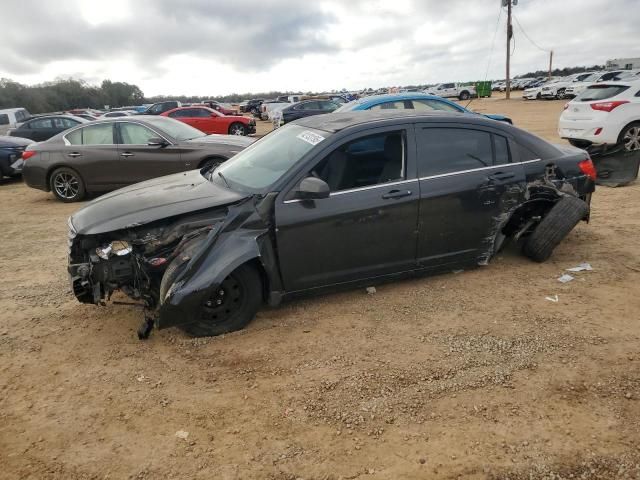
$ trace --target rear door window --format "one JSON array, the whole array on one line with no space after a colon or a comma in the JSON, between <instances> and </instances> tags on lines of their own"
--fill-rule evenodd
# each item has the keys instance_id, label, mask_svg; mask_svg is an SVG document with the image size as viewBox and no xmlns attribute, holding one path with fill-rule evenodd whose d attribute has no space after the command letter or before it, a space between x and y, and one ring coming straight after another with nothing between
<instances>
[{"instance_id":1,"label":"rear door window","mask_svg":"<svg viewBox=\"0 0 640 480\"><path fill-rule=\"evenodd\" d=\"M576 101L588 101L609 99L618 95L628 89L628 86L620 85L605 85L602 84L598 85L593 85L586 88L576 99Z\"/></svg>"},{"instance_id":2,"label":"rear door window","mask_svg":"<svg viewBox=\"0 0 640 480\"><path fill-rule=\"evenodd\" d=\"M113 123L105 123L103 124L97 124L78 129L66 135L66 140L72 145L111 145L115 144L113 132Z\"/></svg>"},{"instance_id":3,"label":"rear door window","mask_svg":"<svg viewBox=\"0 0 640 480\"><path fill-rule=\"evenodd\" d=\"M7 114L0 114L0 125L8 125L9 123L9 118Z\"/></svg>"},{"instance_id":4,"label":"rear door window","mask_svg":"<svg viewBox=\"0 0 640 480\"><path fill-rule=\"evenodd\" d=\"M485 131L459 128L423 128L419 135L418 141L419 151L419 177L424 177L464 171L493 166L493 158L491 134Z\"/></svg>"}]
</instances>

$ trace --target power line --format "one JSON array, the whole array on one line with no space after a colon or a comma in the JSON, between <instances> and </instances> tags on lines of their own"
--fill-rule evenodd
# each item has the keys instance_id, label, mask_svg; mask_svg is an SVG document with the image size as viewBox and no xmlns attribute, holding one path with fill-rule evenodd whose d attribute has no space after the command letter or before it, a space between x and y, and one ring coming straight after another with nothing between
<instances>
[{"instance_id":1,"label":"power line","mask_svg":"<svg viewBox=\"0 0 640 480\"><path fill-rule=\"evenodd\" d=\"M490 68L493 53L498 30L499 29L500 21L503 9L504 8L500 7L493 38L491 46L490 53L484 79L486 81L488 76L488 72Z\"/></svg>"},{"instance_id":2,"label":"power line","mask_svg":"<svg viewBox=\"0 0 640 480\"><path fill-rule=\"evenodd\" d=\"M550 50L546 49L543 48L538 45L529 37L524 29L521 25L518 19L514 13L513 17L521 31L528 40L537 48L542 51L546 53L550 53Z\"/></svg>"}]
</instances>

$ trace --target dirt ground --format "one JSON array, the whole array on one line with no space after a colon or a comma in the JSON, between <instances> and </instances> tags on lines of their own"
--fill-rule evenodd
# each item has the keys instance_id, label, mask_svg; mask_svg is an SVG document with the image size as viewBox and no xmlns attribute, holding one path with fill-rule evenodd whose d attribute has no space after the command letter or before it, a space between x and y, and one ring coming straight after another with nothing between
<instances>
[{"instance_id":1,"label":"dirt ground","mask_svg":"<svg viewBox=\"0 0 640 480\"><path fill-rule=\"evenodd\" d=\"M499 479L640 478L640 235L640 183L621 189L599 188L593 198L591 223L579 225L545 264L535 264L509 248L483 268L379 286L372 296L361 290L289 303L277 309L264 309L246 330L222 337L193 340L174 329L156 332L144 343L135 338L142 312L128 305L98 307L78 304L69 291L66 274L66 217L80 206L57 203L50 194L32 190L15 181L1 184L0 260L0 477L4 479L325 479ZM511 115L517 125L557 142L556 125L563 101L473 100L471 109ZM563 285L556 280L565 269L589 261L595 270L575 274L575 280Z\"/></svg>"}]
</instances>

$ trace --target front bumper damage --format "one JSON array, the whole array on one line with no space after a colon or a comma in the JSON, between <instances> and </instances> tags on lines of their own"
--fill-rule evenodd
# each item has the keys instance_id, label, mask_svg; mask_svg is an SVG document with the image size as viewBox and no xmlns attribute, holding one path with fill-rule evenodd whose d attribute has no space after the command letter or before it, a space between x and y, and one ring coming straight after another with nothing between
<instances>
[{"instance_id":1,"label":"front bumper damage","mask_svg":"<svg viewBox=\"0 0 640 480\"><path fill-rule=\"evenodd\" d=\"M269 289L265 291L265 298L279 298L277 294L270 296L271 290L282 291L281 280L269 225L270 209L261 205L266 200L249 198L225 209L224 215L212 215L212 220L193 222L194 228L181 235L165 231L163 235L169 235L170 242L155 238L141 226L126 232L121 231L110 234L111 242L100 238L83 237L77 234L70 219L68 236L69 256L68 273L72 292L80 302L105 306L115 291L119 290L145 308L145 319L138 332L139 338L146 338L153 327L164 328L178 326L195 320L201 306L231 272L244 263L255 262L264 276ZM180 264L180 272L166 292L161 294L163 276L174 262ZM122 249L125 242L130 250ZM113 240L116 236L127 240ZM117 250L112 246L117 243ZM152 241L158 244L157 249Z\"/></svg>"}]
</instances>

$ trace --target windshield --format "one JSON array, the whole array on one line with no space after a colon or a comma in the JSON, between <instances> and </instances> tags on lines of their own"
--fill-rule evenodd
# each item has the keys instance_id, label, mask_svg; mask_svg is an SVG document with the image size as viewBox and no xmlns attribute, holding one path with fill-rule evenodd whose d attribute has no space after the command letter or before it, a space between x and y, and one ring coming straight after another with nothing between
<instances>
[{"instance_id":1,"label":"windshield","mask_svg":"<svg viewBox=\"0 0 640 480\"><path fill-rule=\"evenodd\" d=\"M154 126L159 128L178 141L183 141L206 136L206 134L182 122L168 117L157 116L155 117L147 117L145 121Z\"/></svg>"},{"instance_id":2,"label":"windshield","mask_svg":"<svg viewBox=\"0 0 640 480\"><path fill-rule=\"evenodd\" d=\"M594 74L591 74L582 80L584 82L593 82L597 80L599 78L600 74L596 73L592 73Z\"/></svg>"},{"instance_id":3,"label":"windshield","mask_svg":"<svg viewBox=\"0 0 640 480\"><path fill-rule=\"evenodd\" d=\"M277 129L224 163L211 174L211 181L221 185L225 185L235 189L256 193L264 190L275 183L288 171L308 152L316 145L326 139L330 134L326 132L312 129L297 125L288 125Z\"/></svg>"}]
</instances>

